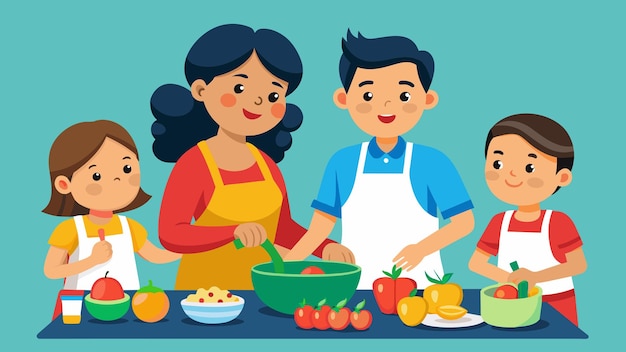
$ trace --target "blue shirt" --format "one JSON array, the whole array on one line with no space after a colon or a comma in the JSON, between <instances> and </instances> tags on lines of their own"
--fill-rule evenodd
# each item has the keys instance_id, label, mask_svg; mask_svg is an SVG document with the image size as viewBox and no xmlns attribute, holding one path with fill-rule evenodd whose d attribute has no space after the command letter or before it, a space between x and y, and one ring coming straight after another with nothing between
<instances>
[{"instance_id":1,"label":"blue shirt","mask_svg":"<svg viewBox=\"0 0 626 352\"><path fill-rule=\"evenodd\" d=\"M418 202L425 211L436 217L438 208L444 220L474 207L456 169L450 160L441 152L433 148L414 143L410 171L410 178L413 191ZM356 176L358 160L360 155L361 144L341 149L332 156L326 167L317 198L312 202L312 207L316 209L341 219L341 209L347 200L353 188ZM403 169L406 146L406 141L400 136L396 145L390 152L386 153L379 148L374 137L369 144L364 166L364 173L402 173Z\"/></svg>"}]
</instances>

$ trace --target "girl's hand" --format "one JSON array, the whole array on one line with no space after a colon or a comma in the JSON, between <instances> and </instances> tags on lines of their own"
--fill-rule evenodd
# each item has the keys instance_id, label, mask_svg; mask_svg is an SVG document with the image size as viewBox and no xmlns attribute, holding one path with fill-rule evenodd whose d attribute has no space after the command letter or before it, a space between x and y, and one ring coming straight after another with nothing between
<instances>
[{"instance_id":1,"label":"girl's hand","mask_svg":"<svg viewBox=\"0 0 626 352\"><path fill-rule=\"evenodd\" d=\"M324 248L322 254L322 259L325 260L332 261L345 262L355 264L355 260L354 255L351 250L344 246L338 243L328 243Z\"/></svg>"},{"instance_id":2,"label":"girl's hand","mask_svg":"<svg viewBox=\"0 0 626 352\"><path fill-rule=\"evenodd\" d=\"M507 281L509 282L518 283L524 280L528 282L528 288L534 287L537 282L535 272L529 270L524 268L519 268L521 269L516 270L509 274Z\"/></svg>"},{"instance_id":3,"label":"girl's hand","mask_svg":"<svg viewBox=\"0 0 626 352\"><path fill-rule=\"evenodd\" d=\"M106 241L99 241L93 246L91 254L89 258L94 262L94 265L103 263L109 260L112 256L112 247L110 243Z\"/></svg>"},{"instance_id":4,"label":"girl's hand","mask_svg":"<svg viewBox=\"0 0 626 352\"><path fill-rule=\"evenodd\" d=\"M263 226L257 223L246 223L238 225L235 229L233 237L240 239L242 243L245 247L255 247L261 245L267 238L266 230Z\"/></svg>"}]
</instances>

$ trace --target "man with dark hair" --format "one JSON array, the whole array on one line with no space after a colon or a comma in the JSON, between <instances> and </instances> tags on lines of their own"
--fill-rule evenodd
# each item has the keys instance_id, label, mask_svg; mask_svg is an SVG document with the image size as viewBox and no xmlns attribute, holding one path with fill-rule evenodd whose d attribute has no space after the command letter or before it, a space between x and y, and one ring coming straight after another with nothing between
<instances>
[{"instance_id":1,"label":"man with dark hair","mask_svg":"<svg viewBox=\"0 0 626 352\"><path fill-rule=\"evenodd\" d=\"M373 281L394 264L411 272L405 275L414 279L420 288L430 285L425 273L432 277L445 274L438 251L471 232L474 226L473 205L458 173L451 161L442 153L430 147L406 142L401 136L411 130L420 119L424 110L437 106L438 94L430 88L434 71L434 61L429 52L421 50L408 38L397 36L368 39L359 34L357 38L349 32L342 42L343 54L338 65L343 86L334 92L334 102L341 109L346 109L357 126L373 138L367 142L339 150L328 162L318 195L311 205L315 210L307 233L284 259L299 260L310 254L331 232L338 217L342 219L342 245L346 248L331 260L355 262L362 268L359 289L372 289ZM438 210L444 219L450 219L449 223L439 228Z\"/></svg>"}]
</instances>

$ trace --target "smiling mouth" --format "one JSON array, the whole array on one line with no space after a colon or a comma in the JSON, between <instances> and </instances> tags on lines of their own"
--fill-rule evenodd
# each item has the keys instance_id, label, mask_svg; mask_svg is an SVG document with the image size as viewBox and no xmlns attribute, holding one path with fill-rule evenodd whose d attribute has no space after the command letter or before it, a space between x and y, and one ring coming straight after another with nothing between
<instances>
[{"instance_id":1,"label":"smiling mouth","mask_svg":"<svg viewBox=\"0 0 626 352\"><path fill-rule=\"evenodd\" d=\"M257 114L250 112L245 109L243 109L243 113L245 117L252 120L261 117L261 114Z\"/></svg>"},{"instance_id":2,"label":"smiling mouth","mask_svg":"<svg viewBox=\"0 0 626 352\"><path fill-rule=\"evenodd\" d=\"M517 187L521 186L523 182L518 183L520 184L514 185L509 183L505 180L504 182L506 182L504 183L510 187L516 188Z\"/></svg>"},{"instance_id":3,"label":"smiling mouth","mask_svg":"<svg viewBox=\"0 0 626 352\"><path fill-rule=\"evenodd\" d=\"M394 121L396 117L395 115L378 115L378 118L381 122L386 123L390 123Z\"/></svg>"}]
</instances>

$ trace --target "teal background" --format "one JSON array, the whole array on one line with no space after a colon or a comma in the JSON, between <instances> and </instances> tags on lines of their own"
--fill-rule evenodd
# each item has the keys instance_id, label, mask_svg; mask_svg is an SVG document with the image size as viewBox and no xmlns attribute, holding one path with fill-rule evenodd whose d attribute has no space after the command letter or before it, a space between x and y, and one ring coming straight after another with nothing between
<instances>
[{"instance_id":1,"label":"teal background","mask_svg":"<svg viewBox=\"0 0 626 352\"><path fill-rule=\"evenodd\" d=\"M108 351L112 348L170 350L182 347L319 351L326 348L373 348L453 350L504 348L511 350L588 350L620 343L624 285L618 260L623 257L624 230L614 222L621 217L624 194L623 175L625 66L623 4L603 1L567 2L528 1L511 4L499 1L407 2L332 1L322 5L317 2L261 1L208 2L39 2L25 1L0 4L0 104L2 123L0 130L3 241L1 301L4 326L0 333L4 345L45 350L73 350ZM302 127L293 134L295 143L280 166L286 179L294 219L307 227L312 213L310 202L315 197L327 159L339 148L360 142L367 138L332 101L332 93L340 84L337 71L341 39L349 28L368 37L405 35L433 54L437 66L432 87L441 97L438 107L426 112L416 128L405 136L409 140L435 147L446 153L457 166L475 203L476 228L470 235L442 251L446 271L455 273L452 279L466 288L480 288L493 283L467 270L467 262L482 231L493 215L510 207L492 196L483 180L484 140L489 127L504 116L520 112L536 112L556 119L570 132L576 151L573 183L545 202L544 206L566 212L575 222L582 237L589 270L574 279L577 292L580 326L591 337L586 340L256 340L38 340L35 335L49 323L60 280L47 280L42 269L50 233L62 219L41 213L50 193L47 159L51 142L64 128L81 121L110 118L126 127L137 142L142 165L142 187L154 197L147 205L126 214L142 223L149 230L149 239L158 244L157 221L160 199L172 165L157 160L152 153L150 97L155 88L164 83L184 84L183 63L189 48L198 37L211 28L228 22L278 30L290 39L301 54L305 74L301 85L287 100L300 106L306 116ZM173 288L177 264L157 265L138 259L140 278L144 285L150 279L163 288Z\"/></svg>"}]
</instances>

